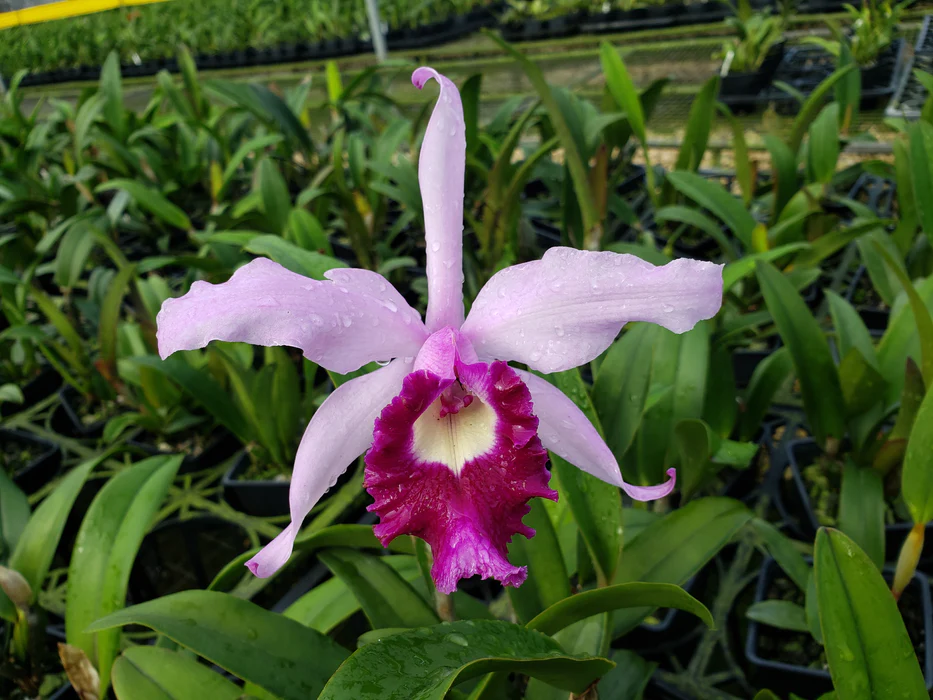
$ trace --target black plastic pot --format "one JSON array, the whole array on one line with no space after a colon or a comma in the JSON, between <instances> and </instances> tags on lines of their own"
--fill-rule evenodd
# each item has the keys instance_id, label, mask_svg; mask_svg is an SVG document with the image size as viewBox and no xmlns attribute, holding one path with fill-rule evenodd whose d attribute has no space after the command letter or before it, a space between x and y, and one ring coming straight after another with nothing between
<instances>
[{"instance_id":1,"label":"black plastic pot","mask_svg":"<svg viewBox=\"0 0 933 700\"><path fill-rule=\"evenodd\" d=\"M787 468L783 488L779 485L775 492L775 504L788 526L800 537L805 540L813 540L820 525L812 506L805 482L802 475L802 467L815 460L822 452L814 439L806 438L789 441L784 447L784 462ZM885 526L885 559L891 561L895 560L906 536L912 527L912 523L903 522ZM921 568L927 568L933 561L933 524L928 524L925 531L924 547L921 553L920 564Z\"/></svg>"},{"instance_id":2,"label":"black plastic pot","mask_svg":"<svg viewBox=\"0 0 933 700\"><path fill-rule=\"evenodd\" d=\"M561 38L576 35L580 30L580 25L583 15L578 13L547 19L528 19L499 26L500 33L508 42L522 42Z\"/></svg>"},{"instance_id":3,"label":"black plastic pot","mask_svg":"<svg viewBox=\"0 0 933 700\"><path fill-rule=\"evenodd\" d=\"M890 320L890 308L883 306L855 305L856 310L870 332L874 335L882 335L887 328ZM866 283L871 284L865 266L860 266L856 272L845 294L845 299L851 303L860 285Z\"/></svg>"},{"instance_id":4,"label":"black plastic pot","mask_svg":"<svg viewBox=\"0 0 933 700\"><path fill-rule=\"evenodd\" d=\"M267 517L287 515L289 511L289 496L290 480L274 481L254 481L241 478L250 466L249 456L244 451L223 477L222 483L225 500L237 510L256 517Z\"/></svg>"},{"instance_id":5,"label":"black plastic pot","mask_svg":"<svg viewBox=\"0 0 933 700\"><path fill-rule=\"evenodd\" d=\"M478 8L463 15L456 15L443 20L415 27L409 27L391 30L386 36L387 45L389 50L408 50L435 46L454 41L470 34L485 26L494 26L499 6L491 6L487 8Z\"/></svg>"},{"instance_id":6,"label":"black plastic pot","mask_svg":"<svg viewBox=\"0 0 933 700\"><path fill-rule=\"evenodd\" d=\"M177 474L188 474L206 470L218 465L233 456L243 445L228 431L224 429L216 429L212 439L198 455L186 454ZM136 438L127 441L127 445L140 451L145 454L150 456L174 454L174 452L161 450L155 445L140 438Z\"/></svg>"},{"instance_id":7,"label":"black plastic pot","mask_svg":"<svg viewBox=\"0 0 933 700\"><path fill-rule=\"evenodd\" d=\"M4 448L10 445L19 445L39 448L42 451L27 464L18 468L12 475L14 483L27 494L35 493L56 476L61 468L62 454L60 446L50 441L35 436L24 431L0 428L0 440L3 444Z\"/></svg>"},{"instance_id":8,"label":"black plastic pot","mask_svg":"<svg viewBox=\"0 0 933 700\"><path fill-rule=\"evenodd\" d=\"M807 697L816 697L833 690L832 680L828 670L796 665L762 657L760 651L760 640L766 626L754 621L749 621L744 655L753 669L749 679L758 687L766 687L781 695L793 693ZM924 628L923 658L921 666L929 689L933 688L933 637L933 604L931 597L929 578L917 572L907 588L913 590L921 603ZM771 584L782 573L776 562L769 558L763 565L757 584L754 602L766 601ZM885 577L889 580L893 579L893 570L885 569Z\"/></svg>"},{"instance_id":9,"label":"black plastic pot","mask_svg":"<svg viewBox=\"0 0 933 700\"><path fill-rule=\"evenodd\" d=\"M213 516L200 516L184 520L173 518L162 522L146 535L141 545L131 573L128 591L128 603L137 603L191 588L204 589L227 564L251 546L247 533L237 525Z\"/></svg>"},{"instance_id":10,"label":"black plastic pot","mask_svg":"<svg viewBox=\"0 0 933 700\"><path fill-rule=\"evenodd\" d=\"M24 411L56 392L61 386L62 382L60 376L54 371L50 369L45 369L37 376L22 387L22 391L24 400L23 404L0 403L0 418Z\"/></svg>"},{"instance_id":11,"label":"black plastic pot","mask_svg":"<svg viewBox=\"0 0 933 700\"><path fill-rule=\"evenodd\" d=\"M760 67L756 71L728 73L720 80L719 97L724 101L737 107L747 103L753 104L760 92L770 86L775 74L785 55L786 42L782 41L771 47Z\"/></svg>"},{"instance_id":12,"label":"black plastic pot","mask_svg":"<svg viewBox=\"0 0 933 700\"><path fill-rule=\"evenodd\" d=\"M78 407L81 399L80 395L73 387L69 386L62 389L59 393L61 403L54 411L51 418L51 427L58 433L64 436L79 439L99 439L102 435L106 421L102 419L86 425L80 420Z\"/></svg>"},{"instance_id":13,"label":"black plastic pot","mask_svg":"<svg viewBox=\"0 0 933 700\"><path fill-rule=\"evenodd\" d=\"M801 94L808 95L833 73L836 67L836 58L820 47L809 45L793 45L786 48L784 57L773 76L772 85L753 95L742 97L729 97L721 93L719 98L735 109L748 109L772 105L780 114L796 114L800 107L797 99L785 90L774 86L775 81L785 83ZM906 66L906 46L903 39L896 39L882 54L873 66L862 70L861 106L866 109L875 108L889 101L899 84Z\"/></svg>"}]
</instances>

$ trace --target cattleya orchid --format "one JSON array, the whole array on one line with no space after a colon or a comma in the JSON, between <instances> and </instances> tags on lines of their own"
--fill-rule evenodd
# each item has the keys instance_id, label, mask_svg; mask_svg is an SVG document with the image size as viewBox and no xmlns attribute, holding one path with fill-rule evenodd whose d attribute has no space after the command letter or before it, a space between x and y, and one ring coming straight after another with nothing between
<instances>
[{"instance_id":1,"label":"cattleya orchid","mask_svg":"<svg viewBox=\"0 0 933 700\"><path fill-rule=\"evenodd\" d=\"M314 414L298 447L290 489L290 524L246 565L255 575L267 578L287 562L303 519L349 465L365 451L365 484L380 520L373 530L384 545L399 535L411 534L428 541L434 555L432 574L441 593L454 592L459 580L477 574L516 587L525 580L526 570L507 561L507 545L515 533L531 537L535 532L521 522L531 498L558 498L548 486L547 450L642 501L664 497L674 488L674 469L665 484L647 487L625 484L614 456L594 427L570 399L543 378L505 363L513 360L541 373L559 372L587 363L607 349L627 321L653 322L680 334L718 313L722 294L721 265L680 259L659 268L634 256L559 247L548 250L542 259L506 268L487 281L464 319L462 256L465 131L461 101L455 84L429 67L420 67L411 76L419 90L432 77L440 84L440 94L424 137L418 164L424 211L429 299L425 322L383 276L364 269L333 269L321 281L308 279L262 257L242 267L224 284L194 283L186 296L165 301L158 318L159 351L163 358L179 350L202 348L212 340L298 347L308 359L336 373L347 373L373 361L390 361L386 366L338 386Z\"/></svg>"}]
</instances>

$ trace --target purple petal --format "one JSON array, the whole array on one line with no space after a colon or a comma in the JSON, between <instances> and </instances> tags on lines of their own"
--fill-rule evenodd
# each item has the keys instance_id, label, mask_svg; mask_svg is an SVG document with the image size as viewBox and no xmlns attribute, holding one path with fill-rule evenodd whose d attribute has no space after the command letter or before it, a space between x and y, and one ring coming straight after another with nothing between
<instances>
[{"instance_id":1,"label":"purple petal","mask_svg":"<svg viewBox=\"0 0 933 700\"><path fill-rule=\"evenodd\" d=\"M369 508L381 517L374 533L385 545L399 535L412 534L429 542L434 556L432 575L440 592L452 593L460 579L475 575L498 580L508 586L518 586L525 580L526 570L508 562L507 544L515 533L531 537L535 532L521 522L533 497L556 499L557 494L547 487L546 453L535 433L537 422L532 414L529 393L514 371L503 363L466 365L456 361L456 379L444 379L424 369L406 376L401 394L377 418L373 447L367 454L365 486L376 502Z\"/></svg>"},{"instance_id":2,"label":"purple petal","mask_svg":"<svg viewBox=\"0 0 933 700\"><path fill-rule=\"evenodd\" d=\"M440 94L424 136L419 158L419 180L422 197L425 223L427 254L428 304L426 316L427 329L432 332L449 325L458 329L463 320L462 282L462 254L463 208L466 142L464 117L459 92L451 81L430 67L420 67L412 74L412 82L420 90L431 77L440 84Z\"/></svg>"},{"instance_id":3,"label":"purple petal","mask_svg":"<svg viewBox=\"0 0 933 700\"><path fill-rule=\"evenodd\" d=\"M372 445L375 418L401 389L403 379L411 371L411 363L397 360L386 367L343 384L332 393L316 411L303 436L297 452L289 493L291 524L245 565L261 579L270 576L285 564L291 554L296 536L305 517L324 494L337 480L350 464Z\"/></svg>"},{"instance_id":4,"label":"purple petal","mask_svg":"<svg viewBox=\"0 0 933 700\"><path fill-rule=\"evenodd\" d=\"M706 262L679 259L659 268L634 256L557 247L547 251L541 260L509 267L494 275L479 293L461 330L472 342L482 360L497 359L521 362L536 370L547 373L566 370L588 362L608 348L624 324L631 321L651 321L679 334L689 330L699 321L710 318L718 312L722 299L722 266Z\"/></svg>"},{"instance_id":5,"label":"purple petal","mask_svg":"<svg viewBox=\"0 0 933 700\"><path fill-rule=\"evenodd\" d=\"M198 280L182 298L165 300L157 319L159 352L164 358L179 350L202 348L213 340L236 341L265 346L285 345L300 348L308 359L338 373L350 372L371 361L415 355L427 336L419 316L385 278L373 272L354 269L331 270L326 275L330 281L313 280L294 273L268 259L259 258L238 269L226 283L214 285Z\"/></svg>"},{"instance_id":6,"label":"purple petal","mask_svg":"<svg viewBox=\"0 0 933 700\"><path fill-rule=\"evenodd\" d=\"M620 487L633 499L643 501L654 500L670 494L675 484L675 469L669 469L667 473L671 478L663 484L649 487L634 486L624 482L616 459L593 425L571 399L547 381L529 372L515 370L530 391L535 415L538 419L539 438L546 448L582 470L604 481Z\"/></svg>"}]
</instances>

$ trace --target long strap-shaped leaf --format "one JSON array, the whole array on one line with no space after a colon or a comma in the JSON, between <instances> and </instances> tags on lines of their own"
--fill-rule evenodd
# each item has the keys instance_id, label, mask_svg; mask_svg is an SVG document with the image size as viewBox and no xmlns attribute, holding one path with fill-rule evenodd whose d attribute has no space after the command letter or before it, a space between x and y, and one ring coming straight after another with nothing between
<instances>
[{"instance_id":1,"label":"long strap-shaped leaf","mask_svg":"<svg viewBox=\"0 0 933 700\"><path fill-rule=\"evenodd\" d=\"M552 124L559 137L564 150L564 157L569 169L582 214L585 231L589 232L600 223L590 187L586 166L577 148L569 128L540 68L523 54L495 33L488 34L497 44L520 64L531 82L548 112Z\"/></svg>"}]
</instances>

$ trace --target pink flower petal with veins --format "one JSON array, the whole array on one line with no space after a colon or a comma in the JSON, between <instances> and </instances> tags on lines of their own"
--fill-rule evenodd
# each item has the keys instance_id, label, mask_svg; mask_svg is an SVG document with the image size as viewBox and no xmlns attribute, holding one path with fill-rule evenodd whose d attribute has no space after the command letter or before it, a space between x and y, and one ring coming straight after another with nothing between
<instances>
[{"instance_id":1,"label":"pink flower petal with veins","mask_svg":"<svg viewBox=\"0 0 933 700\"><path fill-rule=\"evenodd\" d=\"M202 348L213 340L233 341L268 346L284 345L300 348L309 360L338 373L350 372L369 362L416 355L427 335L420 317L386 279L376 273L364 270L331 270L327 274L329 281L318 281L297 274L266 258L258 258L237 270L226 283L214 285L199 281L182 297L165 301L157 317L159 353L164 358L179 350Z\"/></svg>"},{"instance_id":2,"label":"pink flower petal with veins","mask_svg":"<svg viewBox=\"0 0 933 700\"><path fill-rule=\"evenodd\" d=\"M426 315L426 326L431 333L448 325L458 329L463 320L462 263L463 205L466 150L465 125L459 91L450 80L429 67L419 67L412 75L412 83L421 90L431 77L440 84L440 93L425 133L419 157L419 181L422 197L425 224L428 290L428 305Z\"/></svg>"},{"instance_id":3,"label":"pink flower petal with veins","mask_svg":"<svg viewBox=\"0 0 933 700\"><path fill-rule=\"evenodd\" d=\"M372 444L375 419L401 388L403 379L411 370L411 363L396 359L387 366L346 383L333 391L315 413L303 435L296 457L289 493L291 524L247 563L248 568L259 577L268 577L284 565L291 554L296 536L304 519L313 507L353 461L357 459Z\"/></svg>"},{"instance_id":4,"label":"pink flower petal with veins","mask_svg":"<svg viewBox=\"0 0 933 700\"><path fill-rule=\"evenodd\" d=\"M434 556L432 575L440 592L452 593L460 579L476 575L501 581L504 585L519 586L525 579L527 569L509 564L506 546L515 533L531 538L535 532L521 522L531 497L557 499L557 493L548 488L547 454L536 435L537 420L533 414L528 390L511 368L501 362L466 365L456 360L456 382L423 369L407 376L401 392L377 419L373 447L366 455L365 486L376 502L369 508L381 517L373 532L385 545L399 535L412 534L429 542Z\"/></svg>"},{"instance_id":5,"label":"pink flower petal with veins","mask_svg":"<svg viewBox=\"0 0 933 700\"><path fill-rule=\"evenodd\" d=\"M632 485L623 481L620 469L613 454L596 429L574 402L549 382L529 372L514 370L529 389L538 421L538 432L543 445L549 450L580 469L602 480L621 488L633 499L644 501L654 500L669 495L675 487L675 469L666 471L670 479L663 484L646 487Z\"/></svg>"},{"instance_id":6,"label":"pink flower petal with veins","mask_svg":"<svg viewBox=\"0 0 933 700\"><path fill-rule=\"evenodd\" d=\"M546 373L566 370L589 362L608 348L624 324L631 321L652 322L679 333L689 330L699 321L710 318L718 312L722 301L722 266L706 262L680 259L659 268L634 256L557 247L547 251L542 259L509 267L495 274L480 291L460 331L472 342L481 360L492 358L525 363L533 369Z\"/></svg>"}]
</instances>

